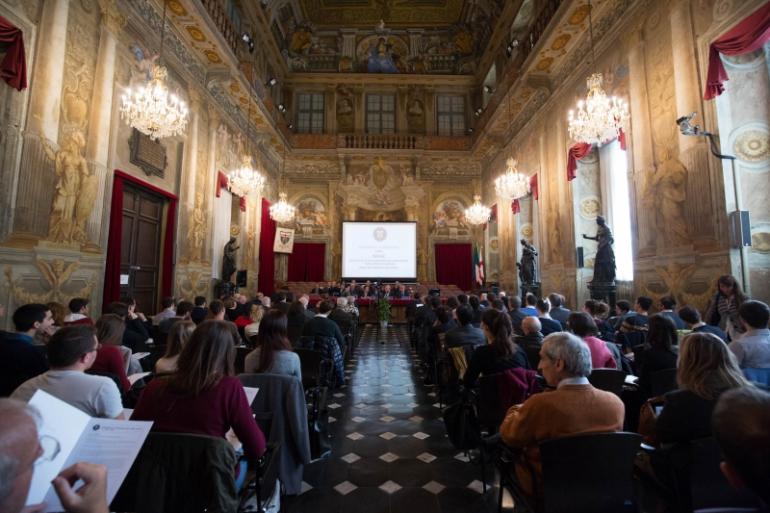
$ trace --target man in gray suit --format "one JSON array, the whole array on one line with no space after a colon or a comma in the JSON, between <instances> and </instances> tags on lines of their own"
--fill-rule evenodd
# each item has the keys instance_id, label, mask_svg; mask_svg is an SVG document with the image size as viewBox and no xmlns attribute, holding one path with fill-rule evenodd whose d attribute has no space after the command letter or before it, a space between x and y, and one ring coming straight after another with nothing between
<instances>
[{"instance_id":1,"label":"man in gray suit","mask_svg":"<svg viewBox=\"0 0 770 513\"><path fill-rule=\"evenodd\" d=\"M476 346L486 344L486 339L484 333L481 329L476 328L472 325L473 315L473 309L468 305L459 305L455 311L455 315L460 325L447 331L445 335L445 344L447 348L467 346Z\"/></svg>"}]
</instances>

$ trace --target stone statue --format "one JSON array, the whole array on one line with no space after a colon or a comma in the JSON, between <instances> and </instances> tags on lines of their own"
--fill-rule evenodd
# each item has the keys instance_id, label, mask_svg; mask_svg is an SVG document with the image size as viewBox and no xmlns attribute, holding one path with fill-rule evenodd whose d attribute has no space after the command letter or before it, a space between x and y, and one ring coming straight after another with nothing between
<instances>
[{"instance_id":1,"label":"stone statue","mask_svg":"<svg viewBox=\"0 0 770 513\"><path fill-rule=\"evenodd\" d=\"M602 216L597 216L596 220L598 227L596 235L593 238L583 233L583 239L593 240L597 241L598 247L594 265L594 275L591 283L595 285L601 283L614 283L616 272L616 268L614 252L612 248L614 241L610 228L606 225L605 220Z\"/></svg>"},{"instance_id":2,"label":"stone statue","mask_svg":"<svg viewBox=\"0 0 770 513\"><path fill-rule=\"evenodd\" d=\"M228 243L225 245L223 259L221 280L224 282L230 282L233 274L236 270L236 264L235 260L236 252L239 248L236 244L236 237L231 236Z\"/></svg>"},{"instance_id":3,"label":"stone statue","mask_svg":"<svg viewBox=\"0 0 770 513\"><path fill-rule=\"evenodd\" d=\"M531 285L537 282L537 266L536 259L538 253L535 247L527 242L525 239L521 239L523 251L520 263L516 263L519 270L519 277L522 285Z\"/></svg>"},{"instance_id":4,"label":"stone statue","mask_svg":"<svg viewBox=\"0 0 770 513\"><path fill-rule=\"evenodd\" d=\"M85 226L91 213L96 193L96 178L90 174L86 160L81 153L85 145L85 140L81 131L76 131L66 136L59 150L55 152L45 142L43 147L48 157L54 161L54 167L57 180L51 210L51 215L49 223L49 238L55 242L71 243L76 242L84 243L88 241L85 231Z\"/></svg>"},{"instance_id":5,"label":"stone statue","mask_svg":"<svg viewBox=\"0 0 770 513\"><path fill-rule=\"evenodd\" d=\"M190 223L188 236L189 250L191 261L199 261L204 240L206 219L203 207L203 193L196 193L195 202Z\"/></svg>"}]
</instances>

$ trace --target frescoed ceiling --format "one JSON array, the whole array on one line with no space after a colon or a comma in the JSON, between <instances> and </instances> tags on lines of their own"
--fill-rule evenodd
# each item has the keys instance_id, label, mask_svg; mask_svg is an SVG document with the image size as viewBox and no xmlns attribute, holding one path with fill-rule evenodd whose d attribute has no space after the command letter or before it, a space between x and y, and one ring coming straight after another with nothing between
<instances>
[{"instance_id":1,"label":"frescoed ceiling","mask_svg":"<svg viewBox=\"0 0 770 513\"><path fill-rule=\"evenodd\" d=\"M397 27L415 27L419 28L449 26L459 23L464 9L468 8L467 4L476 3L469 0L300 0L303 13L311 23L321 26L371 28L383 20L386 25Z\"/></svg>"}]
</instances>

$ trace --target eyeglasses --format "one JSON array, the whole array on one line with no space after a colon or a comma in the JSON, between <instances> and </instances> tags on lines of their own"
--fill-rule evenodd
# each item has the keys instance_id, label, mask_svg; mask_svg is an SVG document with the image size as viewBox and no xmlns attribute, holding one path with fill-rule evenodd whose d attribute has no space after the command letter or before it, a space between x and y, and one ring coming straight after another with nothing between
<instances>
[{"instance_id":1,"label":"eyeglasses","mask_svg":"<svg viewBox=\"0 0 770 513\"><path fill-rule=\"evenodd\" d=\"M48 435L41 435L39 438L39 442L41 450L41 454L35 462L35 465L50 462L56 459L61 450L60 442L52 436Z\"/></svg>"}]
</instances>

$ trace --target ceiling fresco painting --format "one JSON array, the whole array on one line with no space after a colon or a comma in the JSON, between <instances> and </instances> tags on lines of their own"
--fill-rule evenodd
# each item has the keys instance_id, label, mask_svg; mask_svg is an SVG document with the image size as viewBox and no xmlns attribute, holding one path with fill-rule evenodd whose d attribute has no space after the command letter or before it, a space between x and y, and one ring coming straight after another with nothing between
<instances>
[{"instance_id":1,"label":"ceiling fresco painting","mask_svg":"<svg viewBox=\"0 0 770 513\"><path fill-rule=\"evenodd\" d=\"M290 71L295 72L391 73L444 74L471 74L475 72L476 62L490 39L493 22L500 13L505 0L290 0L272 11L271 32L281 50Z\"/></svg>"}]
</instances>

